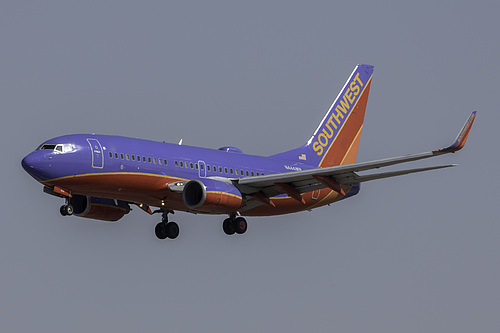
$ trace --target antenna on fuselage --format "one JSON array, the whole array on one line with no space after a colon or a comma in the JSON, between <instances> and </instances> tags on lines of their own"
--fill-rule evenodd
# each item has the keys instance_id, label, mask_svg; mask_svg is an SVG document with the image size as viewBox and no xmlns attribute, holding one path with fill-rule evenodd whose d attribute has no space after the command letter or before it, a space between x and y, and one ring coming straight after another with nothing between
<instances>
[{"instance_id":1,"label":"antenna on fuselage","mask_svg":"<svg viewBox=\"0 0 500 333\"><path fill-rule=\"evenodd\" d=\"M178 144L178 145L182 145L183 141L183 139L180 139L179 143Z\"/></svg>"}]
</instances>

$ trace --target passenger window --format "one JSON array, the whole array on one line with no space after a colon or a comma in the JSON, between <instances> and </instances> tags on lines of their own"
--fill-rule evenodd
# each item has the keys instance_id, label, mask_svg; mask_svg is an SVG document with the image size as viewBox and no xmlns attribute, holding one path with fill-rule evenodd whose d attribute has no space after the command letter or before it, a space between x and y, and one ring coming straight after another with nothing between
<instances>
[{"instance_id":1,"label":"passenger window","mask_svg":"<svg viewBox=\"0 0 500 333\"><path fill-rule=\"evenodd\" d=\"M224 170L227 175L228 171L227 167L224 168L224 169Z\"/></svg>"},{"instance_id":2,"label":"passenger window","mask_svg":"<svg viewBox=\"0 0 500 333\"><path fill-rule=\"evenodd\" d=\"M240 170L240 173L243 177L244 175L244 171L242 170Z\"/></svg>"},{"instance_id":3,"label":"passenger window","mask_svg":"<svg viewBox=\"0 0 500 333\"><path fill-rule=\"evenodd\" d=\"M153 163L156 164L157 163L156 158L153 158Z\"/></svg>"},{"instance_id":4,"label":"passenger window","mask_svg":"<svg viewBox=\"0 0 500 333\"><path fill-rule=\"evenodd\" d=\"M132 161L135 161L135 155L132 155Z\"/></svg>"},{"instance_id":5,"label":"passenger window","mask_svg":"<svg viewBox=\"0 0 500 333\"><path fill-rule=\"evenodd\" d=\"M230 174L233 174L233 170L234 169L230 168Z\"/></svg>"},{"instance_id":6,"label":"passenger window","mask_svg":"<svg viewBox=\"0 0 500 333\"><path fill-rule=\"evenodd\" d=\"M115 153L115 158L118 159L119 158L118 153Z\"/></svg>"},{"instance_id":7,"label":"passenger window","mask_svg":"<svg viewBox=\"0 0 500 333\"><path fill-rule=\"evenodd\" d=\"M210 165L207 165L207 171L211 171L211 169Z\"/></svg>"},{"instance_id":8,"label":"passenger window","mask_svg":"<svg viewBox=\"0 0 500 333\"><path fill-rule=\"evenodd\" d=\"M254 172L252 170L251 175L252 176L254 176Z\"/></svg>"},{"instance_id":9,"label":"passenger window","mask_svg":"<svg viewBox=\"0 0 500 333\"><path fill-rule=\"evenodd\" d=\"M126 160L130 160L130 155L128 154L126 154Z\"/></svg>"},{"instance_id":10,"label":"passenger window","mask_svg":"<svg viewBox=\"0 0 500 333\"><path fill-rule=\"evenodd\" d=\"M249 176L249 172L247 170L246 172L246 176Z\"/></svg>"},{"instance_id":11,"label":"passenger window","mask_svg":"<svg viewBox=\"0 0 500 333\"><path fill-rule=\"evenodd\" d=\"M239 175L239 171L240 170L236 169L235 170L236 175Z\"/></svg>"},{"instance_id":12,"label":"passenger window","mask_svg":"<svg viewBox=\"0 0 500 333\"><path fill-rule=\"evenodd\" d=\"M167 166L168 164L167 160L165 158L164 160L164 165Z\"/></svg>"},{"instance_id":13,"label":"passenger window","mask_svg":"<svg viewBox=\"0 0 500 333\"><path fill-rule=\"evenodd\" d=\"M123 161L124 157L124 154L122 153L121 152L120 157Z\"/></svg>"},{"instance_id":14,"label":"passenger window","mask_svg":"<svg viewBox=\"0 0 500 333\"><path fill-rule=\"evenodd\" d=\"M199 164L195 163L195 169L198 170L198 165Z\"/></svg>"},{"instance_id":15,"label":"passenger window","mask_svg":"<svg viewBox=\"0 0 500 333\"><path fill-rule=\"evenodd\" d=\"M183 161L180 161L180 167L184 167Z\"/></svg>"},{"instance_id":16,"label":"passenger window","mask_svg":"<svg viewBox=\"0 0 500 333\"><path fill-rule=\"evenodd\" d=\"M222 173L223 171L222 167L219 166L219 173Z\"/></svg>"},{"instance_id":17,"label":"passenger window","mask_svg":"<svg viewBox=\"0 0 500 333\"><path fill-rule=\"evenodd\" d=\"M145 164L146 162L146 157L144 156L143 155L142 160Z\"/></svg>"},{"instance_id":18,"label":"passenger window","mask_svg":"<svg viewBox=\"0 0 500 333\"><path fill-rule=\"evenodd\" d=\"M201 171L202 170L204 170L205 169L203 164L200 164Z\"/></svg>"},{"instance_id":19,"label":"passenger window","mask_svg":"<svg viewBox=\"0 0 500 333\"><path fill-rule=\"evenodd\" d=\"M177 168L178 166L178 161L176 160L175 159L174 164Z\"/></svg>"},{"instance_id":20,"label":"passenger window","mask_svg":"<svg viewBox=\"0 0 500 333\"><path fill-rule=\"evenodd\" d=\"M189 163L187 162L185 162L185 168L189 168Z\"/></svg>"},{"instance_id":21,"label":"passenger window","mask_svg":"<svg viewBox=\"0 0 500 333\"><path fill-rule=\"evenodd\" d=\"M159 164L162 165L162 159L159 158L158 161Z\"/></svg>"},{"instance_id":22,"label":"passenger window","mask_svg":"<svg viewBox=\"0 0 500 333\"><path fill-rule=\"evenodd\" d=\"M190 168L193 169L194 168L193 163L190 163Z\"/></svg>"},{"instance_id":23,"label":"passenger window","mask_svg":"<svg viewBox=\"0 0 500 333\"><path fill-rule=\"evenodd\" d=\"M109 152L109 157L112 158L113 158L113 156L112 152Z\"/></svg>"}]
</instances>

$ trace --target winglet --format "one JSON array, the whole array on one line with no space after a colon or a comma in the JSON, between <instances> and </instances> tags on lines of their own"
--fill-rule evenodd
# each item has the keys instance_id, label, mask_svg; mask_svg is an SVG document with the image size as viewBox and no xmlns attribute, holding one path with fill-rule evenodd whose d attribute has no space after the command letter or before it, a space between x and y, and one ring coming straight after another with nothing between
<instances>
[{"instance_id":1,"label":"winglet","mask_svg":"<svg viewBox=\"0 0 500 333\"><path fill-rule=\"evenodd\" d=\"M476 114L475 110L469 117L456 138L453 144L445 148L437 150L436 153L453 153L463 148L465 144L472 125L475 119Z\"/></svg>"}]
</instances>

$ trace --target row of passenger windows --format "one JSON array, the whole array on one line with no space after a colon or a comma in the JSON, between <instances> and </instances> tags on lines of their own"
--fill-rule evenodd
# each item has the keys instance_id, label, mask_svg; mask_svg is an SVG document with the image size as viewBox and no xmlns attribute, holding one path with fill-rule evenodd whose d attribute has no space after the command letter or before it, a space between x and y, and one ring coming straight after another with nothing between
<instances>
[{"instance_id":1,"label":"row of passenger windows","mask_svg":"<svg viewBox=\"0 0 500 333\"><path fill-rule=\"evenodd\" d=\"M154 157L152 158L138 155L118 153L109 152L109 157L115 159L130 160L140 162L157 164L168 166L168 160ZM206 171L215 173L245 176L266 175L263 173L239 169L235 169L221 166L210 165L206 164ZM198 165L198 163L186 162L174 160L174 165L177 167L194 169L199 170L197 169L205 170L205 164Z\"/></svg>"},{"instance_id":2,"label":"row of passenger windows","mask_svg":"<svg viewBox=\"0 0 500 333\"><path fill-rule=\"evenodd\" d=\"M236 169L225 167L206 164L206 171L215 173L235 175L246 176L264 175L266 174L252 171ZM175 161L174 163L176 167L182 167L194 169L198 170L199 168L204 171L205 164L198 165L198 163L187 162L179 161Z\"/></svg>"},{"instance_id":3,"label":"row of passenger windows","mask_svg":"<svg viewBox=\"0 0 500 333\"><path fill-rule=\"evenodd\" d=\"M133 155L120 153L121 154L109 152L109 157L112 158L119 159L125 160L123 159L141 162L142 159L142 162L147 163L145 162L163 165L167 165L167 160L165 159L158 158L158 159L154 157L154 158L137 155Z\"/></svg>"}]
</instances>

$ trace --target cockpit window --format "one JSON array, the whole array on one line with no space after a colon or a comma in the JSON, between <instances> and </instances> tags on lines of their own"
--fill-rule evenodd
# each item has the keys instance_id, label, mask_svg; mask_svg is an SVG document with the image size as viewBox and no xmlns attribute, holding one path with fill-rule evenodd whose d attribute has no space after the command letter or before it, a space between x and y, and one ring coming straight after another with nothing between
<instances>
[{"instance_id":1,"label":"cockpit window","mask_svg":"<svg viewBox=\"0 0 500 333\"><path fill-rule=\"evenodd\" d=\"M56 146L55 144L44 144L39 147L39 150L54 150Z\"/></svg>"},{"instance_id":2,"label":"cockpit window","mask_svg":"<svg viewBox=\"0 0 500 333\"><path fill-rule=\"evenodd\" d=\"M71 144L41 144L43 145L39 146L38 150L51 150L60 153L65 153L70 152L74 150L74 146Z\"/></svg>"}]
</instances>

